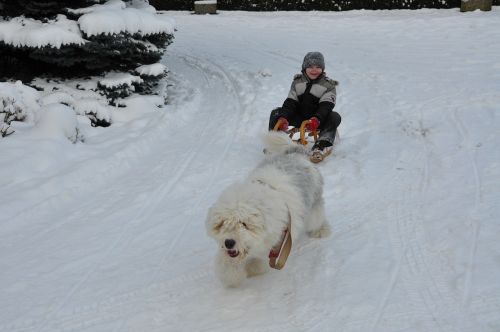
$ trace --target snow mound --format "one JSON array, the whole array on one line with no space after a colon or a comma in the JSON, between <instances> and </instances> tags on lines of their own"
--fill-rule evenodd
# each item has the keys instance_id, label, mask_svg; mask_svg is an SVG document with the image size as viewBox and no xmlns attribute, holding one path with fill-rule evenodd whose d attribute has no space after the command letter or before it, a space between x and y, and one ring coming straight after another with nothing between
<instances>
[{"instance_id":1,"label":"snow mound","mask_svg":"<svg viewBox=\"0 0 500 332\"><path fill-rule=\"evenodd\" d=\"M110 89L116 87L122 86L123 85L130 86L134 83L141 83L144 81L140 77L136 76L126 73L114 72L110 72L103 78L98 81L100 85Z\"/></svg>"},{"instance_id":2,"label":"snow mound","mask_svg":"<svg viewBox=\"0 0 500 332\"><path fill-rule=\"evenodd\" d=\"M87 115L85 116L91 115L98 120L103 121L110 123L111 121L111 112L109 108L101 104L97 101L92 99L83 99L75 101L73 105L74 111L75 109L76 114L83 115Z\"/></svg>"},{"instance_id":3,"label":"snow mound","mask_svg":"<svg viewBox=\"0 0 500 332\"><path fill-rule=\"evenodd\" d=\"M73 143L84 140L75 112L68 106L61 104L50 104L42 107L39 113L39 116L35 124L33 131L43 138L60 139L68 139Z\"/></svg>"},{"instance_id":4,"label":"snow mound","mask_svg":"<svg viewBox=\"0 0 500 332\"><path fill-rule=\"evenodd\" d=\"M47 105L57 103L59 103L67 105L73 105L75 104L75 100L72 96L67 93L63 92L55 92L41 98L40 102L41 102L42 105Z\"/></svg>"},{"instance_id":5,"label":"snow mound","mask_svg":"<svg viewBox=\"0 0 500 332\"><path fill-rule=\"evenodd\" d=\"M41 98L41 105L59 104L63 104L73 109L75 114L85 116L91 119L100 121L110 123L111 119L111 112L109 108L94 98L88 98L76 95L71 95L70 93L61 91L52 93Z\"/></svg>"},{"instance_id":6,"label":"snow mound","mask_svg":"<svg viewBox=\"0 0 500 332\"><path fill-rule=\"evenodd\" d=\"M167 67L164 65L160 63L154 63L156 64L147 65L143 65L135 69L136 72L141 76L158 76L162 75L167 71Z\"/></svg>"}]
</instances>

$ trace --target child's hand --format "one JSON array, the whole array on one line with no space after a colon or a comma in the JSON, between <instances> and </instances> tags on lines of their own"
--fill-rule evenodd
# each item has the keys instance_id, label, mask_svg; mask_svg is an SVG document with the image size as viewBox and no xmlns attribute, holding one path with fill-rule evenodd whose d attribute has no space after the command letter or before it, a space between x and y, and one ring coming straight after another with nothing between
<instances>
[{"instance_id":1,"label":"child's hand","mask_svg":"<svg viewBox=\"0 0 500 332\"><path fill-rule=\"evenodd\" d=\"M311 131L312 132L316 131L319 126L320 122L317 117L313 117L309 119L309 121L306 126L307 130Z\"/></svg>"},{"instance_id":2,"label":"child's hand","mask_svg":"<svg viewBox=\"0 0 500 332\"><path fill-rule=\"evenodd\" d=\"M280 117L278 120L279 123L280 121L280 126L278 128L279 131L287 131L288 129L289 124L287 119L283 117Z\"/></svg>"}]
</instances>

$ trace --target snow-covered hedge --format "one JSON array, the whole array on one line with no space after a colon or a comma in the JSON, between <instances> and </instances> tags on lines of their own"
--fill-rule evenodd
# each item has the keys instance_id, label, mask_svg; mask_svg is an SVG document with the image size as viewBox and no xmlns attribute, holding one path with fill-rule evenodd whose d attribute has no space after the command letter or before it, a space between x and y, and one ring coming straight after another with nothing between
<instances>
[{"instance_id":1,"label":"snow-covered hedge","mask_svg":"<svg viewBox=\"0 0 500 332\"><path fill-rule=\"evenodd\" d=\"M264 11L289 10L313 10L336 11L360 9L409 9L432 8L451 8L460 6L460 0L368 0L286 0L288 1L272 0L259 1L253 0L224 0L218 1L219 9L243 10Z\"/></svg>"},{"instance_id":2,"label":"snow-covered hedge","mask_svg":"<svg viewBox=\"0 0 500 332\"><path fill-rule=\"evenodd\" d=\"M302 10L306 11L311 10L338 11L360 9L409 9L432 8L456 8L460 7L460 0L217 0L217 5L218 9L225 10L267 11L290 10ZM194 1L186 0L152 0L151 2L157 9L168 10L193 10L194 5ZM493 0L493 5L500 5L500 0Z\"/></svg>"}]
</instances>

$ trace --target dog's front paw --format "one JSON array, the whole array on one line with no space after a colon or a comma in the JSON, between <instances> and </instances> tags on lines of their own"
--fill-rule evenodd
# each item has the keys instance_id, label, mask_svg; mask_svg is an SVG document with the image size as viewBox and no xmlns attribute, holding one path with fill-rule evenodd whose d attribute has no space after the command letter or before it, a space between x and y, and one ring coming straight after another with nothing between
<instances>
[{"instance_id":1,"label":"dog's front paw","mask_svg":"<svg viewBox=\"0 0 500 332\"><path fill-rule=\"evenodd\" d=\"M253 258L255 259L251 259L247 262L246 267L247 277L251 277L259 275L266 273L269 269L268 265L263 261L264 260Z\"/></svg>"},{"instance_id":2,"label":"dog's front paw","mask_svg":"<svg viewBox=\"0 0 500 332\"><path fill-rule=\"evenodd\" d=\"M328 237L331 233L330 225L329 224L325 222L319 229L311 231L307 234L311 237L316 238L321 238Z\"/></svg>"}]
</instances>

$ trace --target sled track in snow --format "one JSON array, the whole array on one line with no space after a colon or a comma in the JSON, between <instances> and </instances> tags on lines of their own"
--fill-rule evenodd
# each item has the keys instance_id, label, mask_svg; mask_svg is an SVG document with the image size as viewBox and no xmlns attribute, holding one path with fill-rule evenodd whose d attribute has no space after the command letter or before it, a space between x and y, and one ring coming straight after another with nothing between
<instances>
[{"instance_id":1,"label":"sled track in snow","mask_svg":"<svg viewBox=\"0 0 500 332\"><path fill-rule=\"evenodd\" d=\"M208 83L208 73L217 73L223 78L221 79L232 87L231 92L236 102L237 109L244 110L243 104L237 92L237 83L222 67L212 62L191 56L183 55L175 55L182 59L189 66L200 72L206 79ZM230 149L234 142L236 135L241 128L241 123L236 126L231 126L231 135L224 137L226 142L217 162L217 166L212 168L212 172L209 176L207 183L204 183L205 188L194 203L193 206L199 206L214 183L217 173L227 156ZM174 238L160 262L157 271L153 276L152 281L156 281L159 273L169 258L173 249L177 244L180 239L185 233L187 228L191 225L192 217L188 221L183 224L177 234ZM206 66L199 66L200 63L208 64L211 71L207 72ZM214 129L212 132L216 131L218 124L211 124ZM206 96L208 99L210 96Z\"/></svg>"},{"instance_id":2,"label":"sled track in snow","mask_svg":"<svg viewBox=\"0 0 500 332\"><path fill-rule=\"evenodd\" d=\"M210 189L215 182L217 175L233 144L237 133L243 129L240 118L246 116L247 110L238 93L239 89L237 81L228 73L215 63L185 55L176 55L188 66L194 69L207 78L219 77L223 84L228 87L231 93L228 97L230 107L241 110L241 113L232 112L231 122L238 123L231 127L230 136L226 131L222 137L213 137L209 135L217 131L218 126L217 117L211 114L208 119L216 118L210 122L200 121L205 124L195 130L200 137L201 144L189 148L177 163L174 171L159 168L160 174L157 182L162 184L145 199L147 203L138 211L129 220L100 258L74 286L64 298L44 320L32 325L36 331L45 331L48 327L51 331L56 326L70 325L83 327L90 324L99 324L128 316L123 316L124 312L134 313L134 308L147 293L148 303L163 303L164 298L174 298L181 299L203 291L205 282L200 282L201 286L191 287L199 282L192 282L201 278L206 279L212 274L207 271L203 271L191 277L182 277L171 282L163 283L158 281L162 269L170 259L172 252L191 224L192 218L188 219L181 225L160 260L156 269L147 285L153 285L139 290L114 296L102 302L91 305L88 311L84 308L76 309L74 314L68 316L59 314L75 293L85 284L101 265L107 261L116 247L124 241L130 241L133 233L134 226L150 217L152 213L168 195L172 194L180 180L188 174L189 167L201 154L207 144L222 138L226 142L207 180L203 185L205 188L194 202L192 206L199 206L206 198ZM179 285L185 283L191 283L189 291ZM159 304L150 309L162 311ZM107 311L103 316L101 311ZM228 113L223 110L224 116Z\"/></svg>"},{"instance_id":3,"label":"sled track in snow","mask_svg":"<svg viewBox=\"0 0 500 332\"><path fill-rule=\"evenodd\" d=\"M481 179L478 168L476 158L476 151L470 151L473 145L468 131L462 120L461 120L457 110L453 110L451 116L452 121L460 136L461 136L462 142L471 162L471 167L473 172L475 184L474 206L473 213L471 216L472 228L472 232L470 240L469 259L468 267L466 271L465 282L461 303L462 308L465 312L470 296L470 291L474 269L473 264L475 260L477 251L479 233L481 228L481 219L476 215L479 211L482 200L482 188ZM463 315L462 322L465 320L465 315Z\"/></svg>"},{"instance_id":4,"label":"sled track in snow","mask_svg":"<svg viewBox=\"0 0 500 332\"><path fill-rule=\"evenodd\" d=\"M422 165L420 172L420 180L414 188L409 181L407 185L402 178L403 185L401 189L405 194L396 202L394 219L397 223L391 234L393 247L402 253L391 279L390 285L383 300L372 329L374 331L381 317L388 298L393 290L396 279L401 280L409 296L414 307L414 311L421 312L427 312L426 316L433 318L424 322L427 330L452 331L473 331L478 325L473 326L469 320L465 320L466 313L460 300L450 286L445 277L449 272L436 255L425 246L428 241L421 223L418 219L421 210L421 206L413 206L413 202L424 202L429 186L429 163L428 159L429 153L426 131L421 112L416 132L420 133L422 150L417 159L411 162L416 165ZM409 315L406 319L412 319Z\"/></svg>"}]
</instances>

